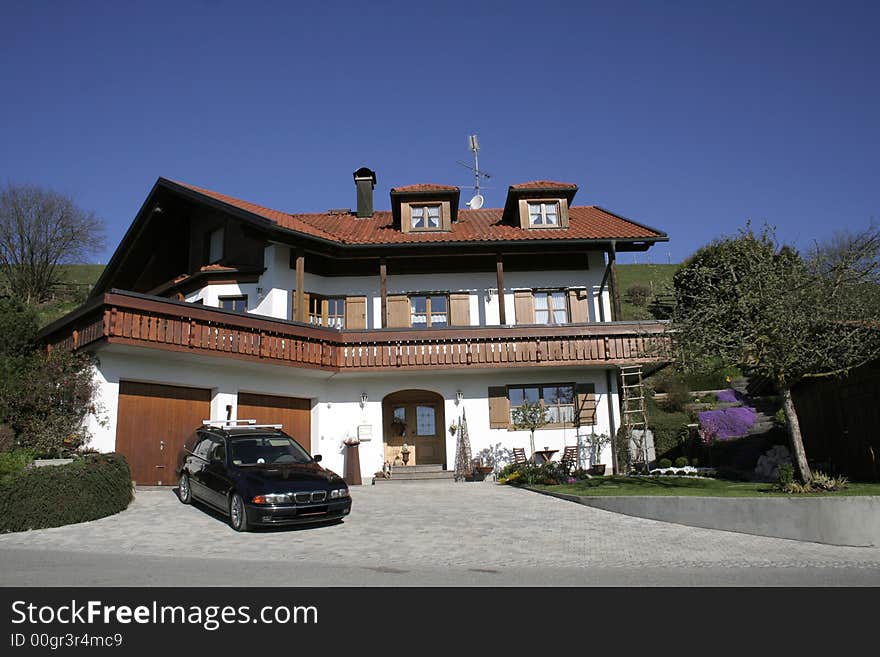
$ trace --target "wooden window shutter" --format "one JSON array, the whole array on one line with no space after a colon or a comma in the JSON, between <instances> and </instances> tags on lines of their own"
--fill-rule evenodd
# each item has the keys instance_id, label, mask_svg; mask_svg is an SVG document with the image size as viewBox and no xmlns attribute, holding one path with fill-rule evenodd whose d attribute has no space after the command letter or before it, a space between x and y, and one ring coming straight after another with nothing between
<instances>
[{"instance_id":1,"label":"wooden window shutter","mask_svg":"<svg viewBox=\"0 0 880 657\"><path fill-rule=\"evenodd\" d=\"M450 325L457 326L470 326L470 294L450 294Z\"/></svg>"},{"instance_id":2,"label":"wooden window shutter","mask_svg":"<svg viewBox=\"0 0 880 657\"><path fill-rule=\"evenodd\" d=\"M532 291L517 291L514 293L515 309L515 316L516 324L535 324L534 300Z\"/></svg>"},{"instance_id":3,"label":"wooden window shutter","mask_svg":"<svg viewBox=\"0 0 880 657\"><path fill-rule=\"evenodd\" d=\"M507 395L507 390L506 386L493 386L488 388L488 396L490 423L490 428L497 429L508 429L510 420L509 401Z\"/></svg>"},{"instance_id":4,"label":"wooden window shutter","mask_svg":"<svg viewBox=\"0 0 880 657\"><path fill-rule=\"evenodd\" d=\"M589 297L588 290L584 289L573 289L569 291L569 303L571 311L571 323L584 323L589 322Z\"/></svg>"},{"instance_id":5,"label":"wooden window shutter","mask_svg":"<svg viewBox=\"0 0 880 657\"><path fill-rule=\"evenodd\" d=\"M387 325L390 328L411 327L410 299L404 295L387 296L387 314L388 312Z\"/></svg>"},{"instance_id":6,"label":"wooden window shutter","mask_svg":"<svg viewBox=\"0 0 880 657\"><path fill-rule=\"evenodd\" d=\"M347 297L345 300L345 329L367 329L366 314L367 301L366 297Z\"/></svg>"},{"instance_id":7,"label":"wooden window shutter","mask_svg":"<svg viewBox=\"0 0 880 657\"><path fill-rule=\"evenodd\" d=\"M591 383L578 383L576 386L576 408L577 424L580 426L588 426L596 424L596 412L597 406L595 390L595 385Z\"/></svg>"},{"instance_id":8,"label":"wooden window shutter","mask_svg":"<svg viewBox=\"0 0 880 657\"><path fill-rule=\"evenodd\" d=\"M568 203L566 199L559 199L559 227L569 227L570 223L569 218L569 214Z\"/></svg>"}]
</instances>

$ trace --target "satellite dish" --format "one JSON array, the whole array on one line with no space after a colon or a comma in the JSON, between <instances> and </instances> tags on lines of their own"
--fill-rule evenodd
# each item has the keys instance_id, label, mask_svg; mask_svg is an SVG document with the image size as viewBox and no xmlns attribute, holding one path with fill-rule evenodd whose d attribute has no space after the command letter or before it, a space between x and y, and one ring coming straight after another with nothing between
<instances>
[{"instance_id":1,"label":"satellite dish","mask_svg":"<svg viewBox=\"0 0 880 657\"><path fill-rule=\"evenodd\" d=\"M483 207L484 200L483 196L479 194L475 194L467 204L470 209L477 210Z\"/></svg>"}]
</instances>

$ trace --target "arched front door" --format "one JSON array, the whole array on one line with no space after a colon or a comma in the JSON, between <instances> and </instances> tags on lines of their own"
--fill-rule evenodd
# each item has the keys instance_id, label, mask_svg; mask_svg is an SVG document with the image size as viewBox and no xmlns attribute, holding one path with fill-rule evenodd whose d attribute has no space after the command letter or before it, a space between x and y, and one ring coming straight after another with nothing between
<instances>
[{"instance_id":1,"label":"arched front door","mask_svg":"<svg viewBox=\"0 0 880 657\"><path fill-rule=\"evenodd\" d=\"M445 470L447 462L446 455L444 398L440 395L431 391L419 390L404 390L390 394L383 399L383 423L385 460L393 464L399 457L402 462L401 449L405 442L410 450L407 465L442 464Z\"/></svg>"}]
</instances>

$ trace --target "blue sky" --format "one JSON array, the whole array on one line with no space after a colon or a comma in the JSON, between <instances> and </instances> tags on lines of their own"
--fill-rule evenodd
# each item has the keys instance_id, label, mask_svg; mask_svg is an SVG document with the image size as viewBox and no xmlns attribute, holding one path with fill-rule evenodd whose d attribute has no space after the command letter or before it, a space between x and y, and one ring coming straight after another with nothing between
<instances>
[{"instance_id":1,"label":"blue sky","mask_svg":"<svg viewBox=\"0 0 880 657\"><path fill-rule=\"evenodd\" d=\"M388 208L390 186L424 182L472 185L472 177L456 160L470 161L466 135L479 134L481 166L493 176L484 192L487 207L502 206L508 184L542 178L578 183L576 203L600 205L668 232L672 241L651 251L651 262L679 261L714 236L732 233L748 219L776 224L780 238L804 248L842 228L857 229L880 215L880 83L879 3L873 2L569 2L195 2L0 2L0 89L0 183L36 183L67 193L107 221L107 249L95 259L107 261L158 175L185 181L285 211L316 211L356 204L352 172L363 164L378 171L377 208Z\"/></svg>"}]
</instances>

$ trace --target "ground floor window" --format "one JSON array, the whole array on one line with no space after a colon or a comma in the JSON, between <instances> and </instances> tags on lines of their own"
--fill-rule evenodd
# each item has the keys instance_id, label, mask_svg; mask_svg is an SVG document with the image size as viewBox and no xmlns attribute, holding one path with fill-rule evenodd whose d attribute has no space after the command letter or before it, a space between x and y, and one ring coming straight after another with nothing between
<instances>
[{"instance_id":1,"label":"ground floor window","mask_svg":"<svg viewBox=\"0 0 880 657\"><path fill-rule=\"evenodd\" d=\"M549 427L573 426L575 418L575 384L541 384L538 385L508 386L508 395L511 424L514 420L514 412L526 403L538 403L545 409Z\"/></svg>"}]
</instances>

